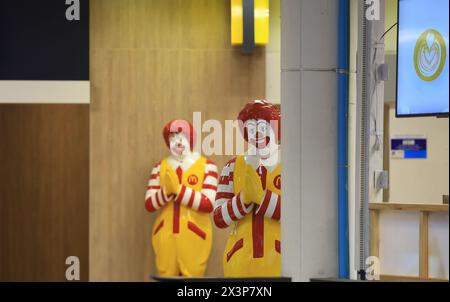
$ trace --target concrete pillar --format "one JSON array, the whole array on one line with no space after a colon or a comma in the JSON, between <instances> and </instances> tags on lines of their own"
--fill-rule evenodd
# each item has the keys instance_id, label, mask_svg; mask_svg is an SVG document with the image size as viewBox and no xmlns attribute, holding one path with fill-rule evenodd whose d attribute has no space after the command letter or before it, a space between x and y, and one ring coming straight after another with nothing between
<instances>
[{"instance_id":1,"label":"concrete pillar","mask_svg":"<svg viewBox=\"0 0 450 302\"><path fill-rule=\"evenodd\" d=\"M294 281L306 281L314 277L336 277L338 270L337 213L337 76L334 70L337 66L337 50L338 0L281 0L281 7L281 62L282 73L281 82L283 191L282 214L282 267L283 275L292 277Z\"/></svg>"}]
</instances>

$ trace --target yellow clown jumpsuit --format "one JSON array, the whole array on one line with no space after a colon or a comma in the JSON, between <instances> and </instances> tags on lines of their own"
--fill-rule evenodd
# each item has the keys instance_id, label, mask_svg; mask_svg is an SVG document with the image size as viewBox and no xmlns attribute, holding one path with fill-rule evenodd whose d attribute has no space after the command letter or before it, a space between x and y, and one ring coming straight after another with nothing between
<instances>
[{"instance_id":1,"label":"yellow clown jumpsuit","mask_svg":"<svg viewBox=\"0 0 450 302\"><path fill-rule=\"evenodd\" d=\"M160 276L172 276L203 277L212 246L212 228L208 211L212 211L212 202L203 193L207 190L213 190L215 195L216 186L203 184L207 177L215 177L217 186L217 172L206 171L207 166L216 166L211 162L207 161L205 157L200 157L192 166L181 173L177 168L177 172L182 189L176 198L170 197L164 205L154 224L152 234L152 242L156 258L156 265ZM173 169L166 159L159 164L161 173L167 169ZM207 202L211 203L211 210L201 209ZM164 175L160 175L160 187L164 188Z\"/></svg>"},{"instance_id":2,"label":"yellow clown jumpsuit","mask_svg":"<svg viewBox=\"0 0 450 302\"><path fill-rule=\"evenodd\" d=\"M262 213L257 214L257 206L243 218L236 222L227 242L223 258L224 274L227 277L258 277L281 276L280 234L280 224L279 220L266 217ZM270 191L281 197L281 164L278 164L271 173L268 170L265 179L261 179L262 185L265 190ZM244 184L246 163L243 156L238 156L235 162L233 188L235 196L242 191L242 185Z\"/></svg>"}]
</instances>

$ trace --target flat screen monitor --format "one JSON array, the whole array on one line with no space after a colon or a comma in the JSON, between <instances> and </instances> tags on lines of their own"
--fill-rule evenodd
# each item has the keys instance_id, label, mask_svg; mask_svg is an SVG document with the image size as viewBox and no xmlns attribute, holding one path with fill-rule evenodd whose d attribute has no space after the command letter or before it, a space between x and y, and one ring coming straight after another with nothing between
<instances>
[{"instance_id":1,"label":"flat screen monitor","mask_svg":"<svg viewBox=\"0 0 450 302\"><path fill-rule=\"evenodd\" d=\"M398 28L397 51L397 84L396 117L422 116L448 116L449 108L449 0L398 0Z\"/></svg>"}]
</instances>

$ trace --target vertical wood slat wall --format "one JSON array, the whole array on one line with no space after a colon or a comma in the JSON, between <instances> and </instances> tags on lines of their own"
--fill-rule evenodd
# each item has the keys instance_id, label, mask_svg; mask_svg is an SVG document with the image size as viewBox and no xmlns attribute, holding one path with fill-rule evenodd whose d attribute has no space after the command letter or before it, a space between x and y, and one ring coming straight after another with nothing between
<instances>
[{"instance_id":1,"label":"vertical wood slat wall","mask_svg":"<svg viewBox=\"0 0 450 302\"><path fill-rule=\"evenodd\" d=\"M250 100L265 97L265 59L263 49L257 49L253 55L243 55L239 49L230 47L230 13L229 0L91 0L91 70L90 141L90 279L94 281L149 281L149 273L155 273L150 237L152 222L156 215L147 213L144 208L144 198L147 180L152 166L168 154L161 135L162 126L171 119L180 118L191 120L193 111L201 111L203 121L210 119L235 119L240 108ZM229 230L214 229L213 251L207 269L207 276L222 276L222 255ZM230 156L211 156L221 169Z\"/></svg>"},{"instance_id":2,"label":"vertical wood slat wall","mask_svg":"<svg viewBox=\"0 0 450 302\"><path fill-rule=\"evenodd\" d=\"M88 105L0 105L0 281L66 281L65 273L67 266L65 262L68 256L77 256L80 260L81 280L87 281L89 277L89 250L88 246L89 218L89 109Z\"/></svg>"},{"instance_id":3,"label":"vertical wood slat wall","mask_svg":"<svg viewBox=\"0 0 450 302\"><path fill-rule=\"evenodd\" d=\"M65 281L66 257L74 255L81 259L81 280L110 280L145 281L154 270L150 240L150 230L154 216L144 210L144 196L147 178L153 165L168 153L162 141L161 129L165 122L174 118L192 119L192 112L200 110L203 119L235 119L238 111L248 100L265 97L265 61L263 49L257 49L253 55L249 56L230 46L229 1L191 0L91 0L91 105L0 105L0 281ZM222 253L229 230L221 231L215 228L213 249L207 272L208 276L220 276L222 272ZM211 156L221 168L231 156Z\"/></svg>"}]
</instances>

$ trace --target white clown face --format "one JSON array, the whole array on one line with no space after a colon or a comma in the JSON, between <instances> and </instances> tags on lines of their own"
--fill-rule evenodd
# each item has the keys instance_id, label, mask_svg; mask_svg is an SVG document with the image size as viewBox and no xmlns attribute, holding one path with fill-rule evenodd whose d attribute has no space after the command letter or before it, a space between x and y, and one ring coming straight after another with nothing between
<instances>
[{"instance_id":1,"label":"white clown face","mask_svg":"<svg viewBox=\"0 0 450 302\"><path fill-rule=\"evenodd\" d=\"M184 134L180 133L171 133L169 137L169 142L171 154L176 157L182 157L187 155L191 153L189 141L185 136Z\"/></svg>"},{"instance_id":2,"label":"white clown face","mask_svg":"<svg viewBox=\"0 0 450 302\"><path fill-rule=\"evenodd\" d=\"M248 141L254 152L262 157L270 157L273 152L278 149L278 145L275 132L271 126L271 124L264 120L248 120L244 125L247 129Z\"/></svg>"}]
</instances>

